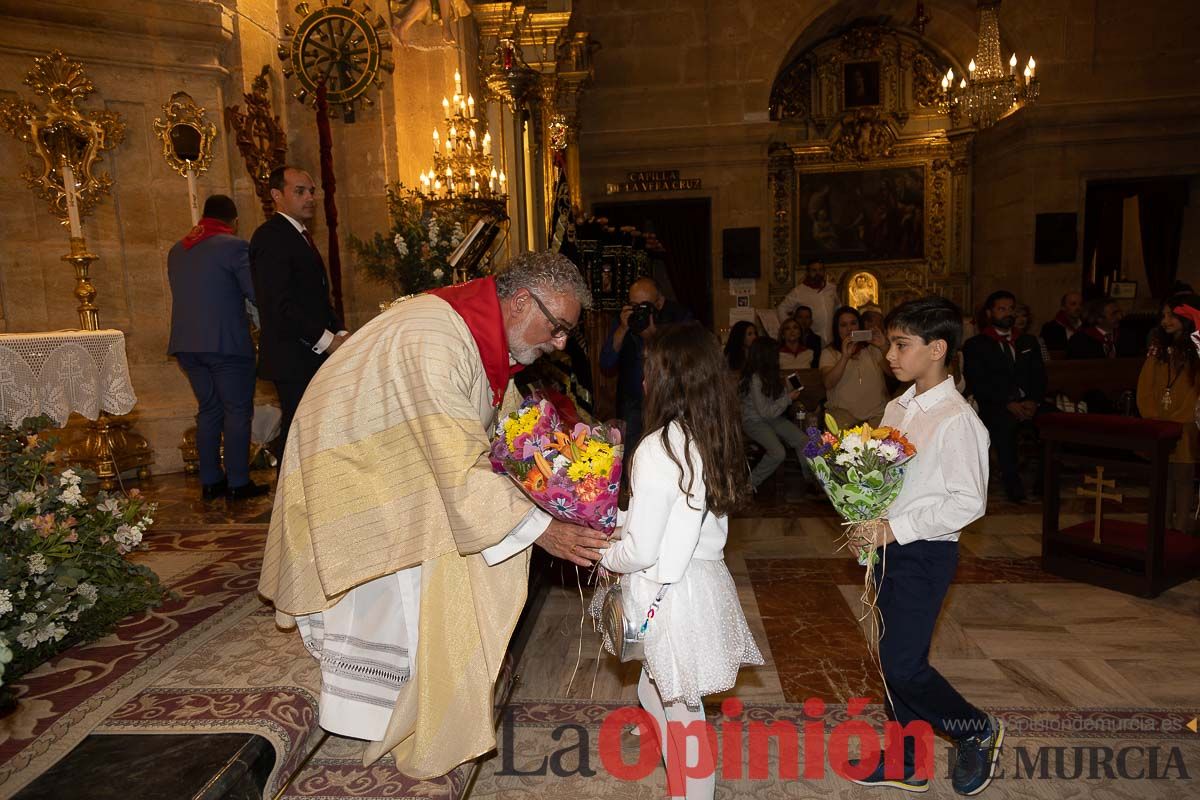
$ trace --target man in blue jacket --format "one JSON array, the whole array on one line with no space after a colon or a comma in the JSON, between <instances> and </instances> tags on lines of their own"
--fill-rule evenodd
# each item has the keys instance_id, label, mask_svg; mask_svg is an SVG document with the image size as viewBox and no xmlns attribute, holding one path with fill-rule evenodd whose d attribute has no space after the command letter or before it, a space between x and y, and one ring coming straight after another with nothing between
<instances>
[{"instance_id":1,"label":"man in blue jacket","mask_svg":"<svg viewBox=\"0 0 1200 800\"><path fill-rule=\"evenodd\" d=\"M207 501L223 495L233 500L262 495L270 488L250 481L248 463L255 380L255 353L248 326L245 302L256 300L250 273L248 242L237 237L237 208L230 197L215 194L206 200L201 221L168 252L168 274L172 295L172 315L168 355L174 355L189 380L199 406L196 437L203 497ZM222 433L225 446L225 472L221 470L220 451Z\"/></svg>"}]
</instances>

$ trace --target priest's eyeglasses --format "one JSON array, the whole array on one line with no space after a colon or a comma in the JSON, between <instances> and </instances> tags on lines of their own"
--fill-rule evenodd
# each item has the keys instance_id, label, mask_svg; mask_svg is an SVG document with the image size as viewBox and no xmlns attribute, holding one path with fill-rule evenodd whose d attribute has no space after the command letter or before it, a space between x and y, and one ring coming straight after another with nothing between
<instances>
[{"instance_id":1,"label":"priest's eyeglasses","mask_svg":"<svg viewBox=\"0 0 1200 800\"><path fill-rule=\"evenodd\" d=\"M567 338L574 326L567 324L561 319L554 316L537 296L536 294L531 291L527 290L529 295L545 317L552 324L551 333L551 339Z\"/></svg>"}]
</instances>

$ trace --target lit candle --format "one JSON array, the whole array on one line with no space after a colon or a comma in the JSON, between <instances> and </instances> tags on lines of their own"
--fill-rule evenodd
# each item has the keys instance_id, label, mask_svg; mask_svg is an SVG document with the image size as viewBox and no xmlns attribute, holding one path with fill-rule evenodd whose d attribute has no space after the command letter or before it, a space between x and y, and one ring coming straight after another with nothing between
<instances>
[{"instance_id":1,"label":"lit candle","mask_svg":"<svg viewBox=\"0 0 1200 800\"><path fill-rule=\"evenodd\" d=\"M485 156L489 156L491 153L491 140L490 133L485 132L482 142L483 154Z\"/></svg>"},{"instance_id":2,"label":"lit candle","mask_svg":"<svg viewBox=\"0 0 1200 800\"><path fill-rule=\"evenodd\" d=\"M473 180L476 176L476 170L474 166L471 166L469 170L469 175Z\"/></svg>"},{"instance_id":3,"label":"lit candle","mask_svg":"<svg viewBox=\"0 0 1200 800\"><path fill-rule=\"evenodd\" d=\"M949 81L944 75L941 81L941 85L944 92L949 88Z\"/></svg>"},{"instance_id":4,"label":"lit candle","mask_svg":"<svg viewBox=\"0 0 1200 800\"><path fill-rule=\"evenodd\" d=\"M494 192L497 178L497 172L494 166L490 173L489 180L489 191Z\"/></svg>"},{"instance_id":5,"label":"lit candle","mask_svg":"<svg viewBox=\"0 0 1200 800\"><path fill-rule=\"evenodd\" d=\"M475 107L475 102L472 95L468 95L467 103L469 112L469 116L474 117L475 112L474 105Z\"/></svg>"},{"instance_id":6,"label":"lit candle","mask_svg":"<svg viewBox=\"0 0 1200 800\"><path fill-rule=\"evenodd\" d=\"M1036 63L1033 57L1031 56L1028 61L1028 67L1029 77L1032 78L1036 76Z\"/></svg>"},{"instance_id":7,"label":"lit candle","mask_svg":"<svg viewBox=\"0 0 1200 800\"><path fill-rule=\"evenodd\" d=\"M449 100L445 97L443 97L442 104L445 119L449 119Z\"/></svg>"},{"instance_id":8,"label":"lit candle","mask_svg":"<svg viewBox=\"0 0 1200 800\"><path fill-rule=\"evenodd\" d=\"M451 141L455 140L457 136L457 131L456 127L452 125L449 130L449 136Z\"/></svg>"},{"instance_id":9,"label":"lit candle","mask_svg":"<svg viewBox=\"0 0 1200 800\"><path fill-rule=\"evenodd\" d=\"M502 170L499 174L499 179L500 187L502 192L505 190L506 180L505 174Z\"/></svg>"},{"instance_id":10,"label":"lit candle","mask_svg":"<svg viewBox=\"0 0 1200 800\"><path fill-rule=\"evenodd\" d=\"M82 238L82 232L76 191L76 185L72 169L64 156L61 162L60 169L60 174L63 180L70 228L72 238Z\"/></svg>"},{"instance_id":11,"label":"lit candle","mask_svg":"<svg viewBox=\"0 0 1200 800\"><path fill-rule=\"evenodd\" d=\"M437 129L434 129L432 135L434 146L435 154L440 148L440 138Z\"/></svg>"},{"instance_id":12,"label":"lit candle","mask_svg":"<svg viewBox=\"0 0 1200 800\"><path fill-rule=\"evenodd\" d=\"M452 153L453 149L451 141L448 138L445 142L445 149L448 154Z\"/></svg>"},{"instance_id":13,"label":"lit candle","mask_svg":"<svg viewBox=\"0 0 1200 800\"><path fill-rule=\"evenodd\" d=\"M477 135L475 129L471 128L469 131L469 136L471 148L472 151L475 151L477 142L476 143Z\"/></svg>"},{"instance_id":14,"label":"lit candle","mask_svg":"<svg viewBox=\"0 0 1200 800\"><path fill-rule=\"evenodd\" d=\"M976 69L976 62L972 59L968 66L969 73L973 74Z\"/></svg>"},{"instance_id":15,"label":"lit candle","mask_svg":"<svg viewBox=\"0 0 1200 800\"><path fill-rule=\"evenodd\" d=\"M1032 79L1033 75L1032 71L1027 65L1024 71L1024 76L1027 83Z\"/></svg>"},{"instance_id":16,"label":"lit candle","mask_svg":"<svg viewBox=\"0 0 1200 800\"><path fill-rule=\"evenodd\" d=\"M460 104L460 112L464 117L467 116L467 104L463 100Z\"/></svg>"},{"instance_id":17,"label":"lit candle","mask_svg":"<svg viewBox=\"0 0 1200 800\"><path fill-rule=\"evenodd\" d=\"M1017 63L1017 58L1014 51L1009 61L1010 72L1010 76L1015 75L1015 70Z\"/></svg>"},{"instance_id":18,"label":"lit candle","mask_svg":"<svg viewBox=\"0 0 1200 800\"><path fill-rule=\"evenodd\" d=\"M960 82L959 88L964 90L967 86L967 82L965 78L963 78Z\"/></svg>"},{"instance_id":19,"label":"lit candle","mask_svg":"<svg viewBox=\"0 0 1200 800\"><path fill-rule=\"evenodd\" d=\"M461 95L462 87L461 79L461 75L458 69L456 69L455 74L455 80L456 94Z\"/></svg>"},{"instance_id":20,"label":"lit candle","mask_svg":"<svg viewBox=\"0 0 1200 800\"><path fill-rule=\"evenodd\" d=\"M951 67L947 72L946 77L949 82L953 83L954 77L954 73Z\"/></svg>"}]
</instances>

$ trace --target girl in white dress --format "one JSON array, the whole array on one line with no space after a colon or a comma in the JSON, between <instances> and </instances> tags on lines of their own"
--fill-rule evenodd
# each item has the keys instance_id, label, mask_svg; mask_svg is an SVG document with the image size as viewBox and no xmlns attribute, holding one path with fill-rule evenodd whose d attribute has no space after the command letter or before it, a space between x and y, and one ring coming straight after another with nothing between
<instances>
[{"instance_id":1,"label":"girl in white dress","mask_svg":"<svg viewBox=\"0 0 1200 800\"><path fill-rule=\"evenodd\" d=\"M749 486L738 402L725 376L726 366L716 338L696 323L664 327L647 348L644 371L645 433L632 460L630 505L614 546L606 550L600 564L612 572L622 574L624 612L628 620L645 620L656 598L660 599L645 636L645 662L638 688L639 703L654 717L671 787L683 789L671 767L713 763L713 754L694 736L684 737L681 726L705 720L701 697L733 688L741 664L761 665L763 660L746 623L733 580L722 558L728 531L728 514L749 498ZM685 796L690 800L714 797L715 770L707 778L688 778Z\"/></svg>"}]
</instances>

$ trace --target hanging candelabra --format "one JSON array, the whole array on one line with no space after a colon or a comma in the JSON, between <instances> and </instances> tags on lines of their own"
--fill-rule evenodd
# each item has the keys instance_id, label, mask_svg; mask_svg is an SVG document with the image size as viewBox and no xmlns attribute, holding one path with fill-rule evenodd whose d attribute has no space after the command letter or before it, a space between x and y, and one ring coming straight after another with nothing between
<instances>
[{"instance_id":1,"label":"hanging candelabra","mask_svg":"<svg viewBox=\"0 0 1200 800\"><path fill-rule=\"evenodd\" d=\"M428 171L421 174L419 194L425 202L460 202L471 204L505 206L508 180L503 170L497 169L492 150L492 140L484 121L476 115L476 101L471 93L464 96L461 74L455 70L455 90L452 98L443 97L442 104L444 119L442 129L433 129L433 165Z\"/></svg>"},{"instance_id":2,"label":"hanging candelabra","mask_svg":"<svg viewBox=\"0 0 1200 800\"><path fill-rule=\"evenodd\" d=\"M1001 119L1036 101L1039 93L1035 60L1031 55L1019 75L1017 55L1013 53L1005 70L1000 53L1000 37L998 17L1000 0L981 0L978 4L980 19L977 53L968 66L968 75L957 78L952 68L948 70L941 80L944 103L953 119L966 119L974 126L980 129L990 127Z\"/></svg>"}]
</instances>

